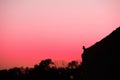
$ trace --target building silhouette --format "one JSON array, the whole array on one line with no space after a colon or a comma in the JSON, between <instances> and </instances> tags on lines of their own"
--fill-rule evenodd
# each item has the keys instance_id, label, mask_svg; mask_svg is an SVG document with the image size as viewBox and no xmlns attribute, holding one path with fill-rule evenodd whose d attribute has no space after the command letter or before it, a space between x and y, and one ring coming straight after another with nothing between
<instances>
[{"instance_id":1,"label":"building silhouette","mask_svg":"<svg viewBox=\"0 0 120 80\"><path fill-rule=\"evenodd\" d=\"M120 27L117 28L117 29L113 31L113 32L103 39L93 45L85 50L82 55L82 73L81 71L82 79L80 80L120 80L120 75L119 77L120 73L119 71L120 65L119 67L120 63Z\"/></svg>"}]
</instances>

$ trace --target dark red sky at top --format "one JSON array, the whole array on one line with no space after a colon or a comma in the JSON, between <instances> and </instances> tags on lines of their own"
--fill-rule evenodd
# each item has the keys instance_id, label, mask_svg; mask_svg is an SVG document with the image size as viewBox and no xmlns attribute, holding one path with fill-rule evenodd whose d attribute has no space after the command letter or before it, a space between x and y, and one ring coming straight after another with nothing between
<instances>
[{"instance_id":1,"label":"dark red sky at top","mask_svg":"<svg viewBox=\"0 0 120 80\"><path fill-rule=\"evenodd\" d=\"M30 67L34 65L35 64L39 63L39 61L43 59L50 58L54 60L62 60L66 61L77 60L81 60L80 56L82 53L82 47L83 45L87 47L91 46L92 45L96 42L100 40L110 33L119 26L120 26L120 0L0 0L0 69L2 69L14 67L26 66Z\"/></svg>"}]
</instances>

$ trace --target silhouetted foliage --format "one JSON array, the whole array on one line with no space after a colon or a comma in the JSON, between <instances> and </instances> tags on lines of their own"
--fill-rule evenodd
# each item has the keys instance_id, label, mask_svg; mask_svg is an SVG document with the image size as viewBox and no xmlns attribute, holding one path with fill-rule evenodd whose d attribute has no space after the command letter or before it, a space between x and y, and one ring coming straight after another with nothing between
<instances>
[{"instance_id":1,"label":"silhouetted foliage","mask_svg":"<svg viewBox=\"0 0 120 80\"><path fill-rule=\"evenodd\" d=\"M35 65L34 68L17 68L17 67L7 70L0 70L0 80L80 80L80 63L79 65L77 61L73 61L69 62L68 66L66 67L61 67L57 68L54 64L54 62L50 59L46 59L44 60L43 60L38 64Z\"/></svg>"},{"instance_id":2,"label":"silhouetted foliage","mask_svg":"<svg viewBox=\"0 0 120 80\"><path fill-rule=\"evenodd\" d=\"M75 67L76 69L79 65L77 61L72 61L68 63L68 67L71 68L75 69Z\"/></svg>"}]
</instances>

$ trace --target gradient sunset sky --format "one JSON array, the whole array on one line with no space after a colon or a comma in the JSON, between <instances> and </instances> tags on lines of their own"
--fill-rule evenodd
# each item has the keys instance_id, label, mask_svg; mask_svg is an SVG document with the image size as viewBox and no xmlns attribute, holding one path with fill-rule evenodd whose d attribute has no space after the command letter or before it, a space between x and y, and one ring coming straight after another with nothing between
<instances>
[{"instance_id":1,"label":"gradient sunset sky","mask_svg":"<svg viewBox=\"0 0 120 80\"><path fill-rule=\"evenodd\" d=\"M50 58L54 60L63 60L67 61L76 60L81 60L80 56L82 53L82 47L83 45L87 47L91 46L92 45L96 42L100 40L117 28L120 24L120 0L0 0L0 69L4 69L14 67L26 66L30 67L34 65L35 64L39 63L39 61L43 59Z\"/></svg>"}]
</instances>

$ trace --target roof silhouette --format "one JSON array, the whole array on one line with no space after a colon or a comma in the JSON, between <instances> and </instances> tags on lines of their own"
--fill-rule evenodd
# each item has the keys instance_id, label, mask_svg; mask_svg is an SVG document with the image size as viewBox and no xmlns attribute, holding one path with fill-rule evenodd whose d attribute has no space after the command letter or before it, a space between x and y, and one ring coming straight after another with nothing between
<instances>
[{"instance_id":1,"label":"roof silhouette","mask_svg":"<svg viewBox=\"0 0 120 80\"><path fill-rule=\"evenodd\" d=\"M115 80L115 78L119 78L116 80L120 79L118 75L119 75L118 72L118 70L120 67L119 68L120 62L120 27L119 27L107 36L101 40L85 50L82 55L82 62L83 60L82 64L83 70L82 69L83 74L82 72L83 77L82 77L83 79L81 80Z\"/></svg>"}]
</instances>

